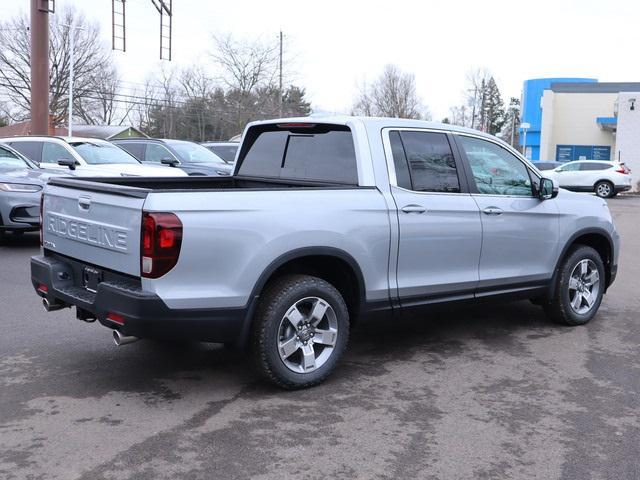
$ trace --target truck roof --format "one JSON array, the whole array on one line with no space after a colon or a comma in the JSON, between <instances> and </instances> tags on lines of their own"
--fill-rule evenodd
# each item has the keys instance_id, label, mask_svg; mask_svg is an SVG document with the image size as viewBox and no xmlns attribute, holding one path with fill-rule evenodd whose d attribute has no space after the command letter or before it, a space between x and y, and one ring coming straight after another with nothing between
<instances>
[{"instance_id":1,"label":"truck roof","mask_svg":"<svg viewBox=\"0 0 640 480\"><path fill-rule=\"evenodd\" d=\"M371 128L391 128L395 127L404 128L419 128L438 129L466 133L470 133L477 136L484 136L496 140L495 136L470 128L436 122L422 120L379 117L349 116L312 116L305 117L296 117L277 119L257 121L249 123L248 127L255 125L281 123L327 123L347 126L358 123Z\"/></svg>"}]
</instances>

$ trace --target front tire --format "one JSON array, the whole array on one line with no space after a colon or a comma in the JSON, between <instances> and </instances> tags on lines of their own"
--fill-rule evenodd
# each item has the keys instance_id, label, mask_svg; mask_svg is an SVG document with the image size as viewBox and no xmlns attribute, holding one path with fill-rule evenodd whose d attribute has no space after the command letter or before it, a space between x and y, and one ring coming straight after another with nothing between
<instances>
[{"instance_id":1,"label":"front tire","mask_svg":"<svg viewBox=\"0 0 640 480\"><path fill-rule=\"evenodd\" d=\"M614 196L615 192L614 186L611 182L607 181L599 181L594 187L594 191L596 195L602 198L609 198Z\"/></svg>"},{"instance_id":2,"label":"front tire","mask_svg":"<svg viewBox=\"0 0 640 480\"><path fill-rule=\"evenodd\" d=\"M589 322L595 315L601 303L604 292L606 279L603 260L595 249L581 244L571 249L559 268L553 299L544 305L545 312L549 318L558 323L571 326L583 325Z\"/></svg>"},{"instance_id":3,"label":"front tire","mask_svg":"<svg viewBox=\"0 0 640 480\"><path fill-rule=\"evenodd\" d=\"M326 379L333 370L347 347L349 332L349 314L344 299L335 287L322 279L306 275L287 275L277 279L267 286L259 302L253 324L251 344L254 363L258 371L265 379L278 386L287 389L297 389L309 387L320 383Z\"/></svg>"}]
</instances>

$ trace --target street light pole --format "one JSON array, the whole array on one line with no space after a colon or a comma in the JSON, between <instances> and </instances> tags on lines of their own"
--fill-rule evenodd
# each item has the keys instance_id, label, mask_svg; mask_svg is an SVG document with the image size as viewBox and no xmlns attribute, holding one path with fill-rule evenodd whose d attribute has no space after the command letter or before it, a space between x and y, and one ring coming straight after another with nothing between
<instances>
[{"instance_id":1,"label":"street light pole","mask_svg":"<svg viewBox=\"0 0 640 480\"><path fill-rule=\"evenodd\" d=\"M526 158L527 158L526 151L526 138L527 130L531 127L530 123L526 122L522 122L520 125L520 129L522 130L523 134L523 138L522 155Z\"/></svg>"},{"instance_id":2,"label":"street light pole","mask_svg":"<svg viewBox=\"0 0 640 480\"><path fill-rule=\"evenodd\" d=\"M70 54L69 83L68 106L68 136L72 137L73 97L74 68L74 36L71 30L73 28L70 24L68 27Z\"/></svg>"}]
</instances>

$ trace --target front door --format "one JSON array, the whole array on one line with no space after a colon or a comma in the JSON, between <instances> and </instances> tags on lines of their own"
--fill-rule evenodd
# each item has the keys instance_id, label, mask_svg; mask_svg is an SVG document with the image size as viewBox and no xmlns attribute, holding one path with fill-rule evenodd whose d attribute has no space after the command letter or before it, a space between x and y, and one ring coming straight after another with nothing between
<instances>
[{"instance_id":1,"label":"front door","mask_svg":"<svg viewBox=\"0 0 640 480\"><path fill-rule=\"evenodd\" d=\"M570 162L554 170L553 178L557 180L559 187L574 187L579 186L581 182L580 177L580 162Z\"/></svg>"},{"instance_id":2,"label":"front door","mask_svg":"<svg viewBox=\"0 0 640 480\"><path fill-rule=\"evenodd\" d=\"M470 175L475 186L473 197L481 213L483 236L480 261L478 294L502 289L531 287L543 284L551 278L558 254L559 214L555 200L541 200L534 194L539 177L519 158L497 143L478 137L459 134L454 137L470 168Z\"/></svg>"},{"instance_id":3,"label":"front door","mask_svg":"<svg viewBox=\"0 0 640 480\"><path fill-rule=\"evenodd\" d=\"M396 277L400 304L405 308L444 299L472 297L478 282L478 266L481 242L481 225L478 207L466 188L465 177L460 175L459 161L454 158L449 135L441 132L414 130L393 130L388 133L390 153L394 162L389 162L392 194L397 207L397 217L399 228Z\"/></svg>"}]
</instances>

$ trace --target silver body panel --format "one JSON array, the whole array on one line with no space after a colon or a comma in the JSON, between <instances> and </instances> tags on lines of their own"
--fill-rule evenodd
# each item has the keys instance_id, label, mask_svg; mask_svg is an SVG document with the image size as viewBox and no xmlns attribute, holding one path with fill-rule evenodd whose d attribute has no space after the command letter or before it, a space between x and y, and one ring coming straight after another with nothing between
<instances>
[{"instance_id":1,"label":"silver body panel","mask_svg":"<svg viewBox=\"0 0 640 480\"><path fill-rule=\"evenodd\" d=\"M141 215L144 199L94 192L85 192L81 190L48 185L46 189L44 204L43 231L43 243L44 247L64 255L86 262L130 275L140 276L140 251Z\"/></svg>"},{"instance_id":2,"label":"silver body panel","mask_svg":"<svg viewBox=\"0 0 640 480\"><path fill-rule=\"evenodd\" d=\"M455 127L411 120L342 118L288 120L349 125L353 134L358 170L359 187L315 189L235 189L212 191L152 191L143 199L50 186L46 186L44 247L102 267L139 276L140 248L140 226L142 211L174 212L183 224L183 242L177 266L159 279L142 278L142 289L155 293L172 309L245 307L259 279L272 263L298 249L325 248L337 249L354 259L363 274L366 301L397 301L410 303L412 298L453 295L463 291L473 296L475 289L490 289L518 283L550 280L564 245L581 229L601 228L612 236L617 257L618 238L605 202L601 199L563 191L553 200L470 194L435 194L414 192L397 187L385 131L398 128L461 132L497 142L492 136ZM127 237L123 244L104 244L60 232L59 220L88 225L82 229L117 238ZM422 205L424 214L405 213L401 210L405 205ZM492 205L503 210L502 216L488 216L481 212ZM79 205L83 197L90 197L91 209L85 212ZM520 157L534 172L536 167Z\"/></svg>"}]
</instances>

